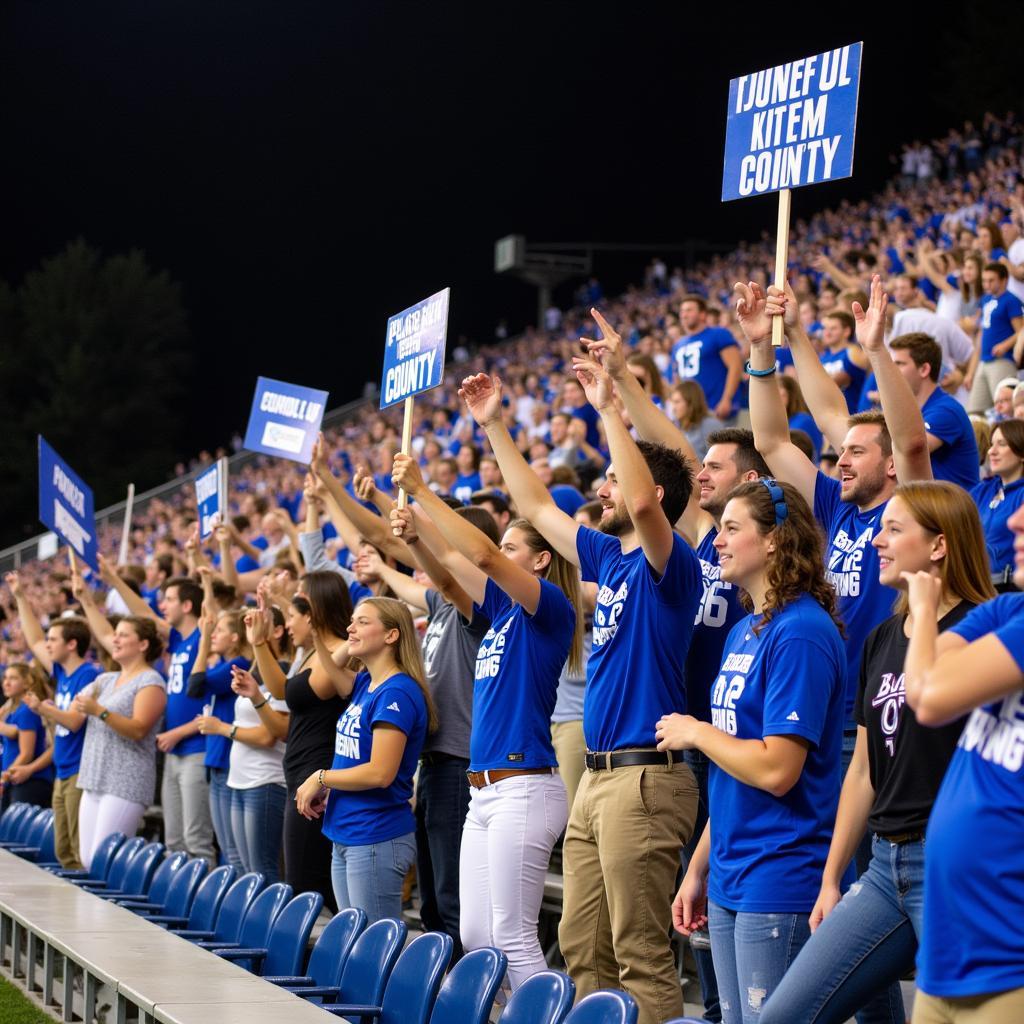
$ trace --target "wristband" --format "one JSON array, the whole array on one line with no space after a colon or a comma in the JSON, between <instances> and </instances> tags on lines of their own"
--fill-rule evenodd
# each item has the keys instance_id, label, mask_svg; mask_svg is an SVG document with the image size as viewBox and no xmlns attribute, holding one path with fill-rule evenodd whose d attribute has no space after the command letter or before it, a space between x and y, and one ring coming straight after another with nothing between
<instances>
[{"instance_id":1,"label":"wristband","mask_svg":"<svg viewBox=\"0 0 1024 1024\"><path fill-rule=\"evenodd\" d=\"M229 732L229 739L234 741L239 727L237 724L233 724Z\"/></svg>"},{"instance_id":2,"label":"wristband","mask_svg":"<svg viewBox=\"0 0 1024 1024\"><path fill-rule=\"evenodd\" d=\"M756 370L752 368L749 359L745 364L745 371L750 377L757 378L765 378L776 374L778 368L776 363L770 368L762 370Z\"/></svg>"},{"instance_id":3,"label":"wristband","mask_svg":"<svg viewBox=\"0 0 1024 1024\"><path fill-rule=\"evenodd\" d=\"M322 788L327 788L324 779L326 769L320 769L317 776L318 785Z\"/></svg>"},{"instance_id":4,"label":"wristband","mask_svg":"<svg viewBox=\"0 0 1024 1024\"><path fill-rule=\"evenodd\" d=\"M261 703L257 704L253 704L253 709L258 710L264 706L268 703L268 699L264 699Z\"/></svg>"}]
</instances>

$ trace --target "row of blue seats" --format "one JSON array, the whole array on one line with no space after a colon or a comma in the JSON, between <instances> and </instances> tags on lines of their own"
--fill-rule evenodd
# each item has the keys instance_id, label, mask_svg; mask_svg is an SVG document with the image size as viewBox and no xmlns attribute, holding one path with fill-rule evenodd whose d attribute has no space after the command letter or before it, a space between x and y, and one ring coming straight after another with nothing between
<instances>
[{"instance_id":1,"label":"row of blue seats","mask_svg":"<svg viewBox=\"0 0 1024 1024\"><path fill-rule=\"evenodd\" d=\"M495 948L472 951L448 972L452 951L451 937L438 933L423 934L406 947L407 927L403 921L384 920L367 927L366 915L359 909L344 909L329 922L312 948L304 973L299 973L310 935L322 907L322 896L312 893L292 894L291 887L278 882L266 887L264 877L255 872L240 876L228 865L207 872L207 863L178 852L166 858L163 845L114 833L100 844L89 871L67 871L54 864L45 866L69 882L124 907L310 1001L337 1016L384 1024L485 1024L506 971L507 958ZM594 992L572 1010L575 987L567 975L547 970L531 978L512 995L501 1016L501 1024L635 1024L638 1012L632 997L617 991ZM37 860L40 848L30 845L44 815L16 804L0 818L0 846Z\"/></svg>"}]
</instances>

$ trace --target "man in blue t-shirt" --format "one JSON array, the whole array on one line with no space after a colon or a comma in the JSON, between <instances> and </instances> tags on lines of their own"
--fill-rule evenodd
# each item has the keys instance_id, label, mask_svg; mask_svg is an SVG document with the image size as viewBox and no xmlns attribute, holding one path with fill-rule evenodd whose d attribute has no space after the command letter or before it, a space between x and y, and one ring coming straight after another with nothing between
<instances>
[{"instance_id":1,"label":"man in blue t-shirt","mask_svg":"<svg viewBox=\"0 0 1024 1024\"><path fill-rule=\"evenodd\" d=\"M613 401L613 383L598 363L605 343L591 342L592 359L576 360L577 377L605 427L612 463L598 492L603 508L599 531L583 527L561 511L521 455L502 421L500 384L482 374L463 382L469 410L485 430L517 508L563 556L581 568L583 580L599 585L583 712L588 765L573 804L563 849L564 893L559 943L579 996L602 987L623 985L639 1003L641 1024L655 1024L682 1013L682 999L671 951L665 895L675 884L680 849L690 837L697 808L697 787L686 764L657 751L654 733L658 707L686 708L685 660L702 591L700 560L671 527L687 507L693 476L680 451L633 440ZM595 310L594 317L606 337L614 333Z\"/></svg>"},{"instance_id":2,"label":"man in blue t-shirt","mask_svg":"<svg viewBox=\"0 0 1024 1024\"><path fill-rule=\"evenodd\" d=\"M87 623L79 617L63 617L53 620L45 635L34 609L22 590L18 574L11 572L4 578L17 602L18 614L25 640L40 665L53 678L55 693L54 700L40 701L31 691L25 693L24 700L29 709L48 722L54 723L53 746L53 762L55 774L52 796L54 816L54 849L60 864L66 869L79 870L83 867L79 854L78 820L81 791L76 787L84 737L85 716L70 709L72 701L82 689L91 684L99 673L99 666L84 660L91 643L91 634Z\"/></svg>"},{"instance_id":3,"label":"man in blue t-shirt","mask_svg":"<svg viewBox=\"0 0 1024 1024\"><path fill-rule=\"evenodd\" d=\"M743 370L743 361L738 344L729 331L724 328L708 325L707 303L701 295L692 294L684 297L680 305L680 323L684 336L673 346L671 354L671 373L674 379L696 379L704 392L706 401L713 414L724 423L735 418L739 407L738 399Z\"/></svg>"},{"instance_id":4,"label":"man in blue t-shirt","mask_svg":"<svg viewBox=\"0 0 1024 1024\"><path fill-rule=\"evenodd\" d=\"M1008 270L1003 264L994 262L986 265L982 274L983 295L980 304L980 337L965 382L970 392L968 411L972 414L983 415L993 406L998 382L1005 377L1017 375L1017 363L1024 353L1015 350L1015 339L1024 324L1024 307L1016 295L1008 291Z\"/></svg>"},{"instance_id":5,"label":"man in blue t-shirt","mask_svg":"<svg viewBox=\"0 0 1024 1024\"><path fill-rule=\"evenodd\" d=\"M935 340L922 332L894 337L889 343L891 358L906 380L922 412L926 429L934 479L949 481L969 490L979 482L979 455L973 427L963 406L938 386L942 360L942 350Z\"/></svg>"},{"instance_id":6,"label":"man in blue t-shirt","mask_svg":"<svg viewBox=\"0 0 1024 1024\"><path fill-rule=\"evenodd\" d=\"M166 755L161 790L165 845L169 851L180 851L215 862L214 837L205 764L205 737L199 733L197 718L203 714L203 699L188 697L187 682L192 672L200 642L199 617L202 609L203 593L199 585L189 578L178 577L165 581L159 615L154 614L147 603L124 583L106 560L100 556L102 579L119 592L133 614L154 619L161 635L166 638L169 663L167 675L167 702L163 729L156 737L157 747Z\"/></svg>"}]
</instances>

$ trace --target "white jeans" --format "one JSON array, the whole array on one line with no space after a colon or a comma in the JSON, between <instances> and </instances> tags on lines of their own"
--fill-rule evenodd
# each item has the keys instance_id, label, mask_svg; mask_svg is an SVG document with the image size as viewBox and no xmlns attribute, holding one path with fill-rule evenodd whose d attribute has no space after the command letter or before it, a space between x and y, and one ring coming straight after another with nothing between
<instances>
[{"instance_id":1,"label":"white jeans","mask_svg":"<svg viewBox=\"0 0 1024 1024\"><path fill-rule=\"evenodd\" d=\"M97 848L107 836L115 832L122 832L130 838L135 835L145 810L145 805L125 800L114 795L83 791L79 809L79 841L81 862L86 869L90 868L93 857Z\"/></svg>"},{"instance_id":2,"label":"white jeans","mask_svg":"<svg viewBox=\"0 0 1024 1024\"><path fill-rule=\"evenodd\" d=\"M538 935L538 920L552 848L567 823L568 809L565 788L558 774L513 776L480 789L471 789L471 798L462 838L460 864L461 938L466 951L493 945L508 955L508 979L513 990L546 966Z\"/></svg>"}]
</instances>

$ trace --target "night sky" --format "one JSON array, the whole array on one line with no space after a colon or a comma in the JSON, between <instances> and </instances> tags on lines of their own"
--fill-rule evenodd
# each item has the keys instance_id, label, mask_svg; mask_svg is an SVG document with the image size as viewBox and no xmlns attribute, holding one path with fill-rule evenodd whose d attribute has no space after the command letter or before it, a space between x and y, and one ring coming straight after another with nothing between
<instances>
[{"instance_id":1,"label":"night sky","mask_svg":"<svg viewBox=\"0 0 1024 1024\"><path fill-rule=\"evenodd\" d=\"M983 108L964 83L951 81L951 41L901 7L901 24L879 20L836 27L836 18L794 11L769 22L764 4L748 19L736 4L474 4L150 0L114 3L8 0L0 17L0 92L4 107L0 189L4 204L0 275L13 283L78 235L108 255L137 247L182 285L198 362L186 456L243 428L257 373L330 389L332 406L358 395L365 380L378 379L386 316L449 284L452 289L449 339L490 340L499 318L521 328L534 315L535 295L526 285L493 275L493 242L511 231L535 241L681 242L689 238L728 242L774 228L774 198L719 203L727 85L730 77L864 38L865 43L854 179L795 192L794 216L872 190L893 171L886 158L901 142L936 133ZM595 274L613 291L640 277L645 256L599 256ZM970 36L966 15L954 35Z\"/></svg>"}]
</instances>

